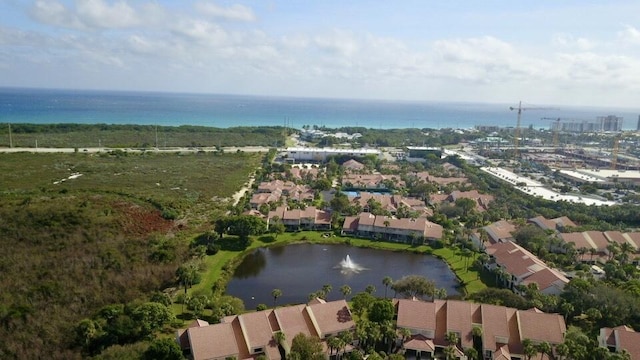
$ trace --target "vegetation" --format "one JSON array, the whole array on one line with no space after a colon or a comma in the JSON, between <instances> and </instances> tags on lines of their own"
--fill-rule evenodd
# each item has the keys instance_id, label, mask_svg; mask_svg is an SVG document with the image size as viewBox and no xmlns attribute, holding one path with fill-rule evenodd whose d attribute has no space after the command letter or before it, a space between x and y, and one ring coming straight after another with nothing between
<instances>
[{"instance_id":1,"label":"vegetation","mask_svg":"<svg viewBox=\"0 0 640 360\"><path fill-rule=\"evenodd\" d=\"M259 156L243 154L129 154L123 153L95 154L0 154L0 219L12 219L0 222L0 245L4 250L0 256L0 337L0 358L80 359L83 354L94 354L109 344L120 344L100 356L139 358L146 349L128 344L137 339L147 340L154 336L150 331L163 330L153 321L144 326L138 323L144 316L143 307L157 291L177 286L176 270L181 264L198 259L188 244L211 220L225 212L227 204L223 199L239 188L259 161ZM53 183L76 172L84 175L58 184ZM175 220L168 219L165 212L170 209L175 215ZM160 323L171 325L173 316L170 312L171 317ZM106 306L118 315L106 315ZM163 301L160 295L154 301Z\"/></svg>"},{"instance_id":2,"label":"vegetation","mask_svg":"<svg viewBox=\"0 0 640 360\"><path fill-rule=\"evenodd\" d=\"M38 147L69 148L139 148L143 149L181 147L226 147L249 146L283 146L286 135L286 129L282 127L243 127L221 128L188 125L178 126L83 124L59 124L11 124L13 147L36 147L36 142ZM8 139L8 129L3 126L0 130L0 146L9 146Z\"/></svg>"}]
</instances>

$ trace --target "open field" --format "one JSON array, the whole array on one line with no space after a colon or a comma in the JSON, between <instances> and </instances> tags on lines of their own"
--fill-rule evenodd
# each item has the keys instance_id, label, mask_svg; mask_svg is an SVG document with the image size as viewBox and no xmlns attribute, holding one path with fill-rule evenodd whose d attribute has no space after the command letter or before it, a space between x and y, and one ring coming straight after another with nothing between
<instances>
[{"instance_id":1,"label":"open field","mask_svg":"<svg viewBox=\"0 0 640 360\"><path fill-rule=\"evenodd\" d=\"M188 257L188 245L192 238L209 228L211 220L225 212L228 198L243 185L260 162L262 155L241 153L225 154L129 154L116 152L109 154L0 154L0 248L0 290L0 358L25 358L78 359L82 357L74 336L74 328L80 319L92 316L102 306L147 299L150 293L174 285L176 268Z\"/></svg>"}]
</instances>

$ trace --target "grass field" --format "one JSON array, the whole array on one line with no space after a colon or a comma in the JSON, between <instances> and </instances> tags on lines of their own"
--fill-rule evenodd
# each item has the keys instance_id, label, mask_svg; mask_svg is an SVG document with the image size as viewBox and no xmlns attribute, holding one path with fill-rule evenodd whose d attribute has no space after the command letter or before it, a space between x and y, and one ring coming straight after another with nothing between
<instances>
[{"instance_id":1,"label":"grass field","mask_svg":"<svg viewBox=\"0 0 640 360\"><path fill-rule=\"evenodd\" d=\"M161 210L173 212L179 217L191 216L192 220L207 221L207 216L215 216L215 210L225 209L226 203L224 199L240 189L247 180L247 175L257 167L261 159L261 154L235 153L222 155L213 153L166 154L162 153L128 153L117 151L111 153L89 154L80 153L64 154L0 153L0 195L8 196L27 197L39 196L52 193L114 194L128 199L150 203ZM68 179L75 174L76 178Z\"/></svg>"}]
</instances>

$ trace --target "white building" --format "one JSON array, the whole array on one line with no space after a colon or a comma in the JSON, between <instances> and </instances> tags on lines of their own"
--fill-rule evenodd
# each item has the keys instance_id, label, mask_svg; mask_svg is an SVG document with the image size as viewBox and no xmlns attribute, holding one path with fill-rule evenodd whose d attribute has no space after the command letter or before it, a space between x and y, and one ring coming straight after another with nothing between
<instances>
[{"instance_id":1,"label":"white building","mask_svg":"<svg viewBox=\"0 0 640 360\"><path fill-rule=\"evenodd\" d=\"M318 162L323 162L332 156L342 156L363 157L372 155L379 158L382 156L382 151L375 149L347 149L325 148L290 147L283 151L284 157L295 162L305 161Z\"/></svg>"}]
</instances>

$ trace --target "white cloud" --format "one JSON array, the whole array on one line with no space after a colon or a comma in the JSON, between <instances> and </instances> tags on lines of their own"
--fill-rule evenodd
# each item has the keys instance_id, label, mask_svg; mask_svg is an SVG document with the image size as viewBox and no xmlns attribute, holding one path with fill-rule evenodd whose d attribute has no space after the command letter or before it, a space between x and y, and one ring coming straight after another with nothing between
<instances>
[{"instance_id":1,"label":"white cloud","mask_svg":"<svg viewBox=\"0 0 640 360\"><path fill-rule=\"evenodd\" d=\"M359 42L352 33L347 31L334 29L327 34L317 36L313 39L315 44L319 49L335 55L346 57L353 57L360 49Z\"/></svg>"},{"instance_id":2,"label":"white cloud","mask_svg":"<svg viewBox=\"0 0 640 360\"><path fill-rule=\"evenodd\" d=\"M558 33L553 36L552 40L552 44L558 48L569 49L576 49L582 51L588 51L594 49L597 45L592 41L583 37L574 37L573 35L564 33Z\"/></svg>"},{"instance_id":3,"label":"white cloud","mask_svg":"<svg viewBox=\"0 0 640 360\"><path fill-rule=\"evenodd\" d=\"M227 7L223 7L211 2L200 2L196 4L196 10L206 15L218 18L229 20L251 22L256 20L256 17L252 9L244 5L236 4Z\"/></svg>"},{"instance_id":4,"label":"white cloud","mask_svg":"<svg viewBox=\"0 0 640 360\"><path fill-rule=\"evenodd\" d=\"M628 25L627 25L623 31L618 32L618 37L624 42L632 44L640 44L640 30L632 26Z\"/></svg>"},{"instance_id":5,"label":"white cloud","mask_svg":"<svg viewBox=\"0 0 640 360\"><path fill-rule=\"evenodd\" d=\"M120 1L110 4L102 0L77 0L77 13L79 18L87 25L91 27L102 28L126 28L140 25L142 21L139 17L135 9L125 2Z\"/></svg>"},{"instance_id":6,"label":"white cloud","mask_svg":"<svg viewBox=\"0 0 640 360\"><path fill-rule=\"evenodd\" d=\"M64 5L57 1L37 0L30 9L30 15L39 22L46 24L66 28L81 29L86 27L78 17Z\"/></svg>"}]
</instances>

